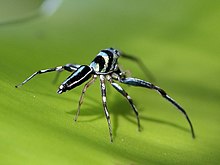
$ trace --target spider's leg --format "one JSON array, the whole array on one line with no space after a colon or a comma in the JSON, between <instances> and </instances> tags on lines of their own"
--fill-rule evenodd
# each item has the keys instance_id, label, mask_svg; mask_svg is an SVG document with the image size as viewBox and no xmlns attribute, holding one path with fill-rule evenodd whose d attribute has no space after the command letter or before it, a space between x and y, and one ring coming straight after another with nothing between
<instances>
[{"instance_id":1,"label":"spider's leg","mask_svg":"<svg viewBox=\"0 0 220 165\"><path fill-rule=\"evenodd\" d=\"M92 79L90 81L86 83L82 91L78 105L78 107L76 115L74 119L75 123L77 120L80 112L80 108L83 102L84 96L86 91L88 87L94 83L97 77L95 74Z\"/></svg>"},{"instance_id":2,"label":"spider's leg","mask_svg":"<svg viewBox=\"0 0 220 165\"><path fill-rule=\"evenodd\" d=\"M45 70L40 70L34 73L20 84L19 84L15 86L16 88L21 86L28 82L30 80L37 75L46 73L56 71L61 72L59 71L65 70L69 71L73 70L74 72L74 67L71 67L67 65L63 65L65 66L59 66L54 68L44 69Z\"/></svg>"},{"instance_id":3,"label":"spider's leg","mask_svg":"<svg viewBox=\"0 0 220 165\"><path fill-rule=\"evenodd\" d=\"M58 70L57 69L57 73L53 81L51 81L55 84L59 78L61 72L65 70L71 72L73 72L77 70L80 66L81 65L75 64L67 64L63 66L62 69Z\"/></svg>"},{"instance_id":4,"label":"spider's leg","mask_svg":"<svg viewBox=\"0 0 220 165\"><path fill-rule=\"evenodd\" d=\"M111 85L120 93L126 98L132 107L137 119L138 129L139 132L140 130L140 124L139 115L137 110L134 104L132 99L124 89L118 84L112 81L110 81Z\"/></svg>"},{"instance_id":5,"label":"spider's leg","mask_svg":"<svg viewBox=\"0 0 220 165\"><path fill-rule=\"evenodd\" d=\"M121 57L128 59L137 63L144 73L145 73L146 77L148 77L150 81L155 82L155 78L148 68L146 67L142 61L138 58L134 56L126 54L123 52L121 52Z\"/></svg>"},{"instance_id":6,"label":"spider's leg","mask_svg":"<svg viewBox=\"0 0 220 165\"><path fill-rule=\"evenodd\" d=\"M102 101L105 114L108 124L109 131L110 137L110 141L113 142L112 131L111 123L110 118L110 116L107 108L106 97L106 90L105 81L105 77L102 75L100 75L100 83L101 87Z\"/></svg>"},{"instance_id":7,"label":"spider's leg","mask_svg":"<svg viewBox=\"0 0 220 165\"><path fill-rule=\"evenodd\" d=\"M187 120L189 124L191 129L192 137L195 138L195 134L194 131L193 126L185 110L173 99L168 95L167 94L164 90L157 86L156 86L149 82L147 82L143 80L135 78L127 78L123 79L118 80L122 83L134 86L143 87L155 90L163 97L171 103L179 110L183 113Z\"/></svg>"},{"instance_id":8,"label":"spider's leg","mask_svg":"<svg viewBox=\"0 0 220 165\"><path fill-rule=\"evenodd\" d=\"M82 65L76 64L67 64L63 66L64 70L71 72L75 71Z\"/></svg>"}]
</instances>

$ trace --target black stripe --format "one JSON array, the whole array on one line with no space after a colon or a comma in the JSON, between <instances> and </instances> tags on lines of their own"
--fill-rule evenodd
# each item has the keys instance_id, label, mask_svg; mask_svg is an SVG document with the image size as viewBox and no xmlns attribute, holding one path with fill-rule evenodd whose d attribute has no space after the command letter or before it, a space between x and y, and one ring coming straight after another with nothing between
<instances>
[{"instance_id":1,"label":"black stripe","mask_svg":"<svg viewBox=\"0 0 220 165\"><path fill-rule=\"evenodd\" d=\"M92 61L94 62L98 64L99 64L99 72L102 72L100 71L104 68L105 64L105 61L103 57L101 56L96 56L96 58Z\"/></svg>"},{"instance_id":2,"label":"black stripe","mask_svg":"<svg viewBox=\"0 0 220 165\"><path fill-rule=\"evenodd\" d=\"M108 50L101 50L101 52L103 52L107 54L109 56L113 56L112 52Z\"/></svg>"}]
</instances>

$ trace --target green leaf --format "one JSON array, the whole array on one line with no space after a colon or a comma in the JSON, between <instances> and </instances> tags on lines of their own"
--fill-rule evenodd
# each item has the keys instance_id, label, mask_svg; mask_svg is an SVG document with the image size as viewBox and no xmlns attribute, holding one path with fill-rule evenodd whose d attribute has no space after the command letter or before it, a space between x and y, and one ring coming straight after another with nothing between
<instances>
[{"instance_id":1,"label":"green leaf","mask_svg":"<svg viewBox=\"0 0 220 165\"><path fill-rule=\"evenodd\" d=\"M54 15L47 17L39 17L28 21L0 26L0 128L0 164L32 165L47 164L111 164L197 164L219 164L220 137L219 102L220 95L219 78L220 69L219 64L219 47L220 39L219 4L216 0L211 2L194 0L178 1L127 1L123 0L103 1L71 1L66 0ZM113 129L114 143L110 142L108 128L101 101L99 82L98 79L87 91L77 124L73 122L83 85L67 93L61 95L55 94L59 85L70 73L62 73L57 83L52 83L57 73L50 73L38 76L20 88L13 87L38 70L49 68L69 63L84 64L89 64L100 50L109 47L114 47L120 49L141 59L158 80L154 83L162 88L172 97L185 108L194 126L196 139L192 139L189 126L183 115L155 91L122 85L133 99L140 113L142 131L138 133L135 115L127 101L108 84L107 89L107 100ZM124 70L129 70L133 76L148 80L138 66L128 60L118 59ZM5 2L0 2L2 9Z\"/></svg>"}]
</instances>

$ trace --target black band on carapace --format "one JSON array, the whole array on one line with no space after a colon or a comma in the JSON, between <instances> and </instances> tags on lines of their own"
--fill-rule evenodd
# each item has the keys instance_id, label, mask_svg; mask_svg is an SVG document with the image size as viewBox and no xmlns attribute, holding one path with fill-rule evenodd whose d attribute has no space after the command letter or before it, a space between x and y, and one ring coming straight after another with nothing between
<instances>
[{"instance_id":1,"label":"black band on carapace","mask_svg":"<svg viewBox=\"0 0 220 165\"><path fill-rule=\"evenodd\" d=\"M99 71L101 71L103 69L105 65L105 61L103 57L101 56L96 56L96 58L92 61L94 62L98 64L99 64Z\"/></svg>"}]
</instances>

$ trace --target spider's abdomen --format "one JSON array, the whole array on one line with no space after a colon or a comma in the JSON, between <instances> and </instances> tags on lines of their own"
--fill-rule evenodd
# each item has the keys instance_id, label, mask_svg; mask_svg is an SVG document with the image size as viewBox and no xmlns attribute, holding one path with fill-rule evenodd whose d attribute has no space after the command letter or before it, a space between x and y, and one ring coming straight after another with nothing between
<instances>
[{"instance_id":1,"label":"spider's abdomen","mask_svg":"<svg viewBox=\"0 0 220 165\"><path fill-rule=\"evenodd\" d=\"M92 67L94 71L100 73L106 73L114 71L115 68L117 64L118 55L117 55L110 49L107 49L100 51L98 55L95 58L90 65L91 69Z\"/></svg>"},{"instance_id":2,"label":"spider's abdomen","mask_svg":"<svg viewBox=\"0 0 220 165\"><path fill-rule=\"evenodd\" d=\"M70 90L80 85L86 81L92 76L93 72L93 71L90 67L86 65L83 65L81 66L66 79L60 86L57 92L58 93L60 94L68 90Z\"/></svg>"}]
</instances>

